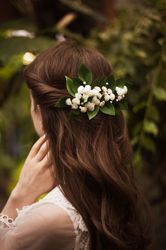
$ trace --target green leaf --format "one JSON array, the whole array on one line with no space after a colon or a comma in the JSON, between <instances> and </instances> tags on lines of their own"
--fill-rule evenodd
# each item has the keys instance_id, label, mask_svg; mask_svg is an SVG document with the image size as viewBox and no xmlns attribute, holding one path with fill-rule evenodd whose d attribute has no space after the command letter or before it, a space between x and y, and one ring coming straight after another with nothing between
<instances>
[{"instance_id":1,"label":"green leaf","mask_svg":"<svg viewBox=\"0 0 166 250\"><path fill-rule=\"evenodd\" d=\"M91 97L90 96L86 96L85 98L84 96L83 104L87 102Z\"/></svg>"},{"instance_id":2,"label":"green leaf","mask_svg":"<svg viewBox=\"0 0 166 250\"><path fill-rule=\"evenodd\" d=\"M126 101L127 100L121 100L119 103L120 110L128 110L128 105Z\"/></svg>"},{"instance_id":3,"label":"green leaf","mask_svg":"<svg viewBox=\"0 0 166 250\"><path fill-rule=\"evenodd\" d=\"M142 156L142 155L140 151L141 150L138 150L134 152L133 159L133 166L138 169L141 168L142 164L142 159L143 161Z\"/></svg>"},{"instance_id":4,"label":"green leaf","mask_svg":"<svg viewBox=\"0 0 166 250\"><path fill-rule=\"evenodd\" d=\"M114 106L115 110L115 115L118 115L120 113L120 109L119 105L116 105Z\"/></svg>"},{"instance_id":5,"label":"green leaf","mask_svg":"<svg viewBox=\"0 0 166 250\"><path fill-rule=\"evenodd\" d=\"M147 114L147 118L156 122L159 122L160 120L160 115L159 110L154 106L152 105L148 107Z\"/></svg>"},{"instance_id":6,"label":"green leaf","mask_svg":"<svg viewBox=\"0 0 166 250\"><path fill-rule=\"evenodd\" d=\"M72 89L74 93L76 93L79 86L82 85L82 81L78 78L73 78L73 82Z\"/></svg>"},{"instance_id":7,"label":"green leaf","mask_svg":"<svg viewBox=\"0 0 166 250\"><path fill-rule=\"evenodd\" d=\"M75 95L74 89L73 86L73 80L67 76L65 76L66 80L66 87L68 91L68 93L74 97Z\"/></svg>"},{"instance_id":8,"label":"green leaf","mask_svg":"<svg viewBox=\"0 0 166 250\"><path fill-rule=\"evenodd\" d=\"M68 106L65 101L66 101L67 98L70 98L68 97L61 97L55 104L54 106L60 108L67 107Z\"/></svg>"},{"instance_id":9,"label":"green leaf","mask_svg":"<svg viewBox=\"0 0 166 250\"><path fill-rule=\"evenodd\" d=\"M106 81L110 83L114 83L115 81L114 75L112 74L111 74L107 77Z\"/></svg>"},{"instance_id":10,"label":"green leaf","mask_svg":"<svg viewBox=\"0 0 166 250\"><path fill-rule=\"evenodd\" d=\"M128 84L127 83L126 80L122 79L117 79L115 82L116 86L121 88L125 87L123 86Z\"/></svg>"},{"instance_id":11,"label":"green leaf","mask_svg":"<svg viewBox=\"0 0 166 250\"><path fill-rule=\"evenodd\" d=\"M152 134L155 136L158 134L158 129L157 125L153 122L151 121L145 120L143 128L145 132Z\"/></svg>"},{"instance_id":12,"label":"green leaf","mask_svg":"<svg viewBox=\"0 0 166 250\"><path fill-rule=\"evenodd\" d=\"M141 110L145 108L147 103L145 102L141 102L137 104L133 107L133 112L136 113Z\"/></svg>"},{"instance_id":13,"label":"green leaf","mask_svg":"<svg viewBox=\"0 0 166 250\"><path fill-rule=\"evenodd\" d=\"M2 38L0 40L0 59L4 64L8 62L12 56L20 54L23 54L28 51L37 54L42 51L54 45L54 40L49 38L46 38L46 36L44 37L36 37L32 39L27 37L18 37Z\"/></svg>"},{"instance_id":14,"label":"green leaf","mask_svg":"<svg viewBox=\"0 0 166 250\"><path fill-rule=\"evenodd\" d=\"M78 78L74 78L72 79L67 76L65 76L66 80L66 87L70 95L72 95L74 97L76 92L77 92L78 87L82 84L82 81Z\"/></svg>"},{"instance_id":15,"label":"green leaf","mask_svg":"<svg viewBox=\"0 0 166 250\"><path fill-rule=\"evenodd\" d=\"M92 81L92 72L83 64L81 64L79 70L79 77L83 82L84 80L87 84L91 85Z\"/></svg>"},{"instance_id":16,"label":"green leaf","mask_svg":"<svg viewBox=\"0 0 166 250\"><path fill-rule=\"evenodd\" d=\"M109 103L109 104L104 105L106 106L100 107L101 112L102 112L109 115L115 116L116 112L115 113L115 109L113 105L113 104Z\"/></svg>"},{"instance_id":17,"label":"green leaf","mask_svg":"<svg viewBox=\"0 0 166 250\"><path fill-rule=\"evenodd\" d=\"M134 127L133 125L132 128L132 133L133 137L140 134L142 127L142 122L137 123L139 122L137 122Z\"/></svg>"},{"instance_id":18,"label":"green leaf","mask_svg":"<svg viewBox=\"0 0 166 250\"><path fill-rule=\"evenodd\" d=\"M161 87L155 87L153 91L153 93L156 99L160 101L166 101L166 89L165 89Z\"/></svg>"},{"instance_id":19,"label":"green leaf","mask_svg":"<svg viewBox=\"0 0 166 250\"><path fill-rule=\"evenodd\" d=\"M109 75L106 79L105 77L104 81L104 85L108 87L106 88L111 88L114 92L116 85L115 84L115 80L113 74ZM105 84L107 81L108 83L108 85Z\"/></svg>"},{"instance_id":20,"label":"green leaf","mask_svg":"<svg viewBox=\"0 0 166 250\"><path fill-rule=\"evenodd\" d=\"M10 60L8 62L4 67L0 67L0 78L2 79L9 80L16 72L20 71L22 66L22 62L23 54L17 54L19 55L15 55L11 56Z\"/></svg>"},{"instance_id":21,"label":"green leaf","mask_svg":"<svg viewBox=\"0 0 166 250\"><path fill-rule=\"evenodd\" d=\"M131 145L133 146L137 144L139 140L139 138L140 137L136 136L134 137L133 137L131 141Z\"/></svg>"},{"instance_id":22,"label":"green leaf","mask_svg":"<svg viewBox=\"0 0 166 250\"><path fill-rule=\"evenodd\" d=\"M140 142L141 146L147 150L153 153L156 151L156 146L154 140L149 137L145 135L142 135Z\"/></svg>"},{"instance_id":23,"label":"green leaf","mask_svg":"<svg viewBox=\"0 0 166 250\"><path fill-rule=\"evenodd\" d=\"M99 110L99 106L96 106L94 110L93 111L89 111L87 112L89 120L90 120L96 116Z\"/></svg>"}]
</instances>

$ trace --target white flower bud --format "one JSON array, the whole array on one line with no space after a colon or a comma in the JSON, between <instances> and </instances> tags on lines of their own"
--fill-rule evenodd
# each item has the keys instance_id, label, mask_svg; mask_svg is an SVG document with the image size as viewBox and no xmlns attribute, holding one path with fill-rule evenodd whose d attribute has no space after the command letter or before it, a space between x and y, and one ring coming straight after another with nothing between
<instances>
[{"instance_id":1,"label":"white flower bud","mask_svg":"<svg viewBox=\"0 0 166 250\"><path fill-rule=\"evenodd\" d=\"M99 92L98 90L94 88L94 89L91 90L92 95L96 96L100 93Z\"/></svg>"},{"instance_id":2,"label":"white flower bud","mask_svg":"<svg viewBox=\"0 0 166 250\"><path fill-rule=\"evenodd\" d=\"M126 85L123 87L125 93L124 93L125 95L128 91L128 89Z\"/></svg>"},{"instance_id":3,"label":"white flower bud","mask_svg":"<svg viewBox=\"0 0 166 250\"><path fill-rule=\"evenodd\" d=\"M104 97L105 101L109 101L110 99L110 95L106 94Z\"/></svg>"},{"instance_id":4,"label":"white flower bud","mask_svg":"<svg viewBox=\"0 0 166 250\"><path fill-rule=\"evenodd\" d=\"M86 100L87 100L90 95L91 97L91 92L87 92L83 94L83 99Z\"/></svg>"},{"instance_id":5,"label":"white flower bud","mask_svg":"<svg viewBox=\"0 0 166 250\"><path fill-rule=\"evenodd\" d=\"M82 85L80 85L77 90L78 93L82 94L84 90L84 86Z\"/></svg>"},{"instance_id":6,"label":"white flower bud","mask_svg":"<svg viewBox=\"0 0 166 250\"><path fill-rule=\"evenodd\" d=\"M67 98L66 101L67 106L68 105L72 105L72 102L70 98Z\"/></svg>"},{"instance_id":7,"label":"white flower bud","mask_svg":"<svg viewBox=\"0 0 166 250\"><path fill-rule=\"evenodd\" d=\"M87 111L87 107L83 107L81 106L79 107L81 111L81 112L85 113Z\"/></svg>"},{"instance_id":8,"label":"white flower bud","mask_svg":"<svg viewBox=\"0 0 166 250\"><path fill-rule=\"evenodd\" d=\"M109 87L107 91L108 93L109 94L111 95L113 93L111 89Z\"/></svg>"},{"instance_id":9,"label":"white flower bud","mask_svg":"<svg viewBox=\"0 0 166 250\"><path fill-rule=\"evenodd\" d=\"M102 85L102 90L105 92L107 92L107 87L103 86Z\"/></svg>"},{"instance_id":10,"label":"white flower bud","mask_svg":"<svg viewBox=\"0 0 166 250\"><path fill-rule=\"evenodd\" d=\"M124 95L126 91L124 88L116 87L116 89L115 89L118 95Z\"/></svg>"},{"instance_id":11,"label":"white flower bud","mask_svg":"<svg viewBox=\"0 0 166 250\"><path fill-rule=\"evenodd\" d=\"M110 94L110 99L112 102L115 98L115 95L113 94L114 93Z\"/></svg>"},{"instance_id":12,"label":"white flower bud","mask_svg":"<svg viewBox=\"0 0 166 250\"><path fill-rule=\"evenodd\" d=\"M89 101L86 105L86 106L88 110L89 111L93 111L95 107L95 104L90 102Z\"/></svg>"},{"instance_id":13,"label":"white flower bud","mask_svg":"<svg viewBox=\"0 0 166 250\"><path fill-rule=\"evenodd\" d=\"M97 96L100 100L102 98L102 94L100 93L98 93Z\"/></svg>"},{"instance_id":14,"label":"white flower bud","mask_svg":"<svg viewBox=\"0 0 166 250\"><path fill-rule=\"evenodd\" d=\"M73 104L79 105L80 103L80 99L76 98L73 98L72 101Z\"/></svg>"},{"instance_id":15,"label":"white flower bud","mask_svg":"<svg viewBox=\"0 0 166 250\"><path fill-rule=\"evenodd\" d=\"M89 85L85 85L84 90L84 92L89 92L91 90L91 86Z\"/></svg>"},{"instance_id":16,"label":"white flower bud","mask_svg":"<svg viewBox=\"0 0 166 250\"><path fill-rule=\"evenodd\" d=\"M80 93L76 93L75 96L75 98L80 99L81 99L82 95Z\"/></svg>"},{"instance_id":17,"label":"white flower bud","mask_svg":"<svg viewBox=\"0 0 166 250\"><path fill-rule=\"evenodd\" d=\"M105 101L101 101L100 104L101 108L102 107L105 105Z\"/></svg>"},{"instance_id":18,"label":"white flower bud","mask_svg":"<svg viewBox=\"0 0 166 250\"><path fill-rule=\"evenodd\" d=\"M86 82L84 80L83 84L86 85Z\"/></svg>"},{"instance_id":19,"label":"white flower bud","mask_svg":"<svg viewBox=\"0 0 166 250\"><path fill-rule=\"evenodd\" d=\"M121 96L120 94L117 98L118 101L122 100L123 98L122 94Z\"/></svg>"},{"instance_id":20,"label":"white flower bud","mask_svg":"<svg viewBox=\"0 0 166 250\"><path fill-rule=\"evenodd\" d=\"M94 89L98 90L100 93L101 89L99 86L98 86L95 86Z\"/></svg>"},{"instance_id":21,"label":"white flower bud","mask_svg":"<svg viewBox=\"0 0 166 250\"><path fill-rule=\"evenodd\" d=\"M71 108L72 106L72 109L78 109L78 105L76 104L72 104Z\"/></svg>"},{"instance_id":22,"label":"white flower bud","mask_svg":"<svg viewBox=\"0 0 166 250\"><path fill-rule=\"evenodd\" d=\"M106 85L109 85L108 81L107 83L106 81Z\"/></svg>"},{"instance_id":23,"label":"white flower bud","mask_svg":"<svg viewBox=\"0 0 166 250\"><path fill-rule=\"evenodd\" d=\"M99 105L100 104L100 100L95 96L92 98L92 102L96 105Z\"/></svg>"}]
</instances>

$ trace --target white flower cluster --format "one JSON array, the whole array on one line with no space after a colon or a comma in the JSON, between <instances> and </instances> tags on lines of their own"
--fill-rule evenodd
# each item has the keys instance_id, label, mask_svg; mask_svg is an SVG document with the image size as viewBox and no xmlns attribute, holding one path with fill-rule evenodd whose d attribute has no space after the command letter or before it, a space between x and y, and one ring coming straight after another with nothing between
<instances>
[{"instance_id":1,"label":"white flower cluster","mask_svg":"<svg viewBox=\"0 0 166 250\"><path fill-rule=\"evenodd\" d=\"M106 87L107 86L101 86L103 87L95 86L92 90L91 86L86 84L86 82L84 82L82 83L86 86L80 85L78 88L74 98L73 99L69 98L66 99L66 104L70 106L71 106L72 109L78 109L78 107L81 111L82 112L92 111L96 108L94 107L97 106L103 107L105 104L105 103L109 101L111 104L114 100L118 101L122 100L127 92L127 88L125 85L123 88L117 87L115 88L116 94L116 96L111 89ZM86 102L86 100L90 97L92 97L91 100ZM108 85L108 83L105 84Z\"/></svg>"}]
</instances>

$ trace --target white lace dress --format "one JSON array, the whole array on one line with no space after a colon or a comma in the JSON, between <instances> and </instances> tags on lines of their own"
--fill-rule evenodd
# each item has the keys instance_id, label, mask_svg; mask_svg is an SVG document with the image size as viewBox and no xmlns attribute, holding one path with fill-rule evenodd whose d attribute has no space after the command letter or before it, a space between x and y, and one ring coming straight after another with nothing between
<instances>
[{"instance_id":1,"label":"white lace dress","mask_svg":"<svg viewBox=\"0 0 166 250\"><path fill-rule=\"evenodd\" d=\"M36 202L31 205L25 206L21 209L17 209L17 217L13 222L8 220L7 216L0 214L0 249L5 250L89 250L89 234L86 226L81 215L77 211L71 204L64 196L58 185L42 199Z\"/></svg>"}]
</instances>

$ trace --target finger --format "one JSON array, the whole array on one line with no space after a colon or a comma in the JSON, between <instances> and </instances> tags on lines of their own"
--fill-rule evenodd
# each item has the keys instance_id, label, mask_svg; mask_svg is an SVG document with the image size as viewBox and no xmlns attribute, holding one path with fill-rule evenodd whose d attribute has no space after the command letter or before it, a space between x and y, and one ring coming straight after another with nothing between
<instances>
[{"instance_id":1,"label":"finger","mask_svg":"<svg viewBox=\"0 0 166 250\"><path fill-rule=\"evenodd\" d=\"M45 176L47 176L47 178L51 180L53 186L55 186L57 183L56 174L55 176L55 171L53 171L53 167L55 166L51 165L47 170L45 173Z\"/></svg>"},{"instance_id":2,"label":"finger","mask_svg":"<svg viewBox=\"0 0 166 250\"><path fill-rule=\"evenodd\" d=\"M37 161L42 161L44 157L48 154L49 147L48 146L48 141L45 141L41 147L40 148L35 157Z\"/></svg>"},{"instance_id":3,"label":"finger","mask_svg":"<svg viewBox=\"0 0 166 250\"><path fill-rule=\"evenodd\" d=\"M40 164L44 167L45 165L47 167L52 164L51 154L50 151L48 152L47 153L43 158L40 163L42 163Z\"/></svg>"},{"instance_id":4,"label":"finger","mask_svg":"<svg viewBox=\"0 0 166 250\"><path fill-rule=\"evenodd\" d=\"M46 139L46 135L45 134L39 138L35 143L31 149L29 156L32 157L34 157L38 152L41 146L42 146Z\"/></svg>"}]
</instances>

